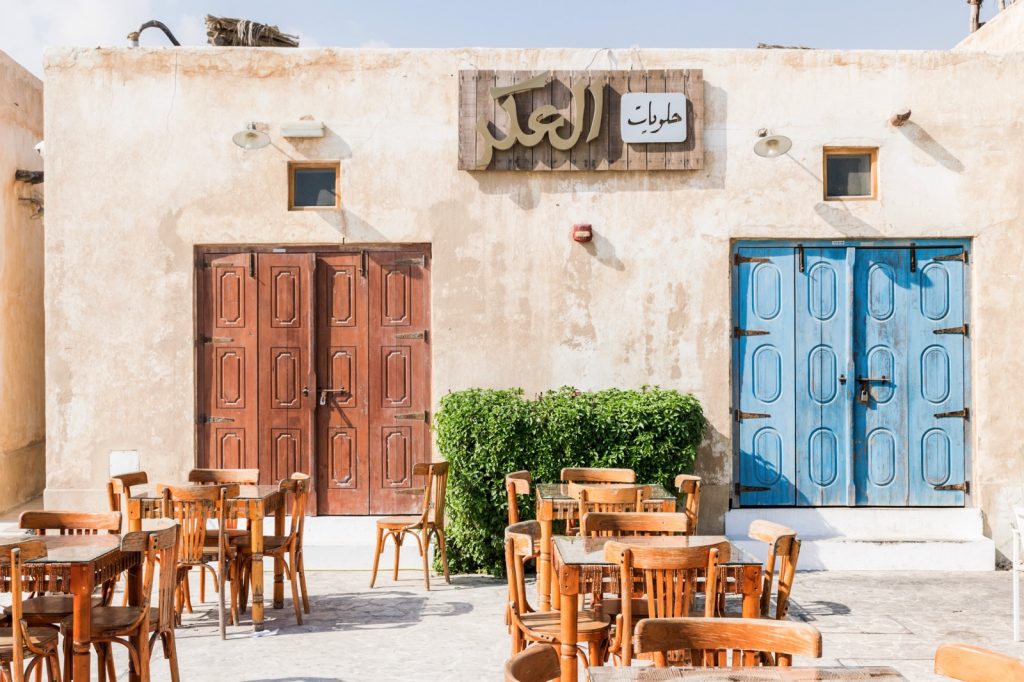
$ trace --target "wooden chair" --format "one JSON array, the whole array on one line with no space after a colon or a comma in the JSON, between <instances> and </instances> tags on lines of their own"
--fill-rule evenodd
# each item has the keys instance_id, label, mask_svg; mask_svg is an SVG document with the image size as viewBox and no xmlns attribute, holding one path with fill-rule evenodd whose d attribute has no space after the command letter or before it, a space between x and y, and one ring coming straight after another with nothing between
<instances>
[{"instance_id":1,"label":"wooden chair","mask_svg":"<svg viewBox=\"0 0 1024 682\"><path fill-rule=\"evenodd\" d=\"M122 537L121 546L122 552L145 552L141 606L95 606L91 612L92 638L97 654L99 669L105 669L108 680L117 680L113 654L113 643L127 647L131 661L143 681L150 680L150 660L157 638L161 640L164 656L169 661L171 682L178 682L179 676L174 630L176 621L175 606L175 591L178 583L175 569L179 527L176 523L159 530L129 532ZM73 620L69 617L63 623L66 662L71 660ZM151 606L157 562L161 565L156 611ZM148 635L148 654L143 656L136 646L136 640Z\"/></svg>"},{"instance_id":2,"label":"wooden chair","mask_svg":"<svg viewBox=\"0 0 1024 682\"><path fill-rule=\"evenodd\" d=\"M583 516L581 522L581 536L656 536L689 535L692 529L688 515L684 513L646 512L590 512Z\"/></svg>"},{"instance_id":3,"label":"wooden chair","mask_svg":"<svg viewBox=\"0 0 1024 682\"><path fill-rule=\"evenodd\" d=\"M592 485L621 483L630 484L635 483L636 479L635 473L632 469L620 468L585 468L562 468L560 476L561 480L566 483L584 483Z\"/></svg>"},{"instance_id":4,"label":"wooden chair","mask_svg":"<svg viewBox=\"0 0 1024 682\"><path fill-rule=\"evenodd\" d=\"M56 534L61 535L95 535L105 532L115 534L121 531L122 517L121 512L92 513L65 511L25 511L19 518L19 527L36 535ZM37 626L49 625L57 626L73 612L73 596L69 594L39 594L24 600L22 606L22 616L30 625ZM116 580L101 586L101 595L94 598L94 605L109 603L112 596Z\"/></svg>"},{"instance_id":5,"label":"wooden chair","mask_svg":"<svg viewBox=\"0 0 1024 682\"><path fill-rule=\"evenodd\" d=\"M133 487L148 484L148 474L142 470L113 476L109 480L107 486L108 505L111 512L121 512L123 516L127 511ZM127 606L128 602L127 589L123 594L122 606ZM114 581L113 585L115 589L119 579Z\"/></svg>"},{"instance_id":6,"label":"wooden chair","mask_svg":"<svg viewBox=\"0 0 1024 682\"><path fill-rule=\"evenodd\" d=\"M393 516L379 519L376 524L376 546L370 588L374 587L380 558L387 537L391 537L395 545L393 579L397 581L398 577L400 549L406 535L412 535L417 541L423 562L425 588L429 591L429 556L428 549L432 535L441 553L444 579L450 583L445 544L444 523L446 489L449 466L447 462L416 463L413 468L413 475L424 475L428 478L424 489L423 508L421 516Z\"/></svg>"},{"instance_id":7,"label":"wooden chair","mask_svg":"<svg viewBox=\"0 0 1024 682\"><path fill-rule=\"evenodd\" d=\"M697 547L661 547L639 546L621 542L608 542L605 546L605 559L619 564L620 581L621 611L616 617L616 633L610 651L620 657L622 666L630 666L632 658L632 637L636 621L642 618L674 618L691 616L694 594L700 591L699 579L704 576L703 587L705 594L704 614L709 617L714 615L719 555L730 550L728 541ZM632 598L642 586L642 598Z\"/></svg>"},{"instance_id":8,"label":"wooden chair","mask_svg":"<svg viewBox=\"0 0 1024 682\"><path fill-rule=\"evenodd\" d=\"M538 642L558 645L561 631L560 611L535 612L527 601L524 575L520 558L529 551L529 545L509 536L505 541L506 570L508 577L509 610L511 614L512 655L519 654L529 643ZM579 644L586 644L589 651L589 665L601 665L606 657L609 633L609 620L589 609L577 612L577 640ZM587 668L588 657L578 648L577 653Z\"/></svg>"},{"instance_id":9,"label":"wooden chair","mask_svg":"<svg viewBox=\"0 0 1024 682\"><path fill-rule=\"evenodd\" d=\"M514 532L529 535L532 539L532 550L529 556L521 559L525 561L538 558L541 534L541 527L539 522L535 520L520 520L518 497L530 494L530 487L533 479L528 471L523 470L509 473L505 478L505 484L508 506L508 528L514 528ZM507 528L506 538L509 532Z\"/></svg>"},{"instance_id":10,"label":"wooden chair","mask_svg":"<svg viewBox=\"0 0 1024 682\"><path fill-rule=\"evenodd\" d=\"M188 483L195 485L221 485L225 484L258 485L260 474L259 469L230 469L197 468L190 470L188 476ZM225 522L224 531L227 535L229 543L234 539L249 534L248 530L238 528L237 520L229 517ZM206 566L200 566L199 589L199 599L201 603L205 602L206 580ZM207 547L217 547L221 527L207 530Z\"/></svg>"},{"instance_id":11,"label":"wooden chair","mask_svg":"<svg viewBox=\"0 0 1024 682\"><path fill-rule=\"evenodd\" d=\"M22 682L35 670L37 680L44 662L46 666L48 681L55 682L61 677L58 656L58 631L51 627L30 627L23 616L22 604L23 580L23 562L45 557L47 553L45 545L41 540L28 540L0 546L0 573L8 573L12 603L10 609L11 627L0 628L0 678L9 682ZM27 671L24 663L26 658L30 659Z\"/></svg>"},{"instance_id":12,"label":"wooden chair","mask_svg":"<svg viewBox=\"0 0 1024 682\"><path fill-rule=\"evenodd\" d=\"M570 494L577 499L577 518L581 519L586 514L596 512L639 512L642 508L643 501L649 496L651 489L647 486L629 485L599 486L570 484L569 489Z\"/></svg>"},{"instance_id":13,"label":"wooden chair","mask_svg":"<svg viewBox=\"0 0 1024 682\"><path fill-rule=\"evenodd\" d=\"M749 527L748 534L750 538L764 542L768 545L768 550L763 577L760 607L760 617L785 620L788 613L788 606L801 544L793 530L779 524L762 520L755 520ZM773 581L777 587L776 606L774 616L771 612L771 605ZM775 579L776 567L778 571L778 580Z\"/></svg>"},{"instance_id":14,"label":"wooden chair","mask_svg":"<svg viewBox=\"0 0 1024 682\"><path fill-rule=\"evenodd\" d=\"M700 503L700 499L702 482L700 477L687 474L678 474L675 479L675 485L678 491L683 493L687 496L684 510L690 519L690 534L697 533L698 514Z\"/></svg>"},{"instance_id":15,"label":"wooden chair","mask_svg":"<svg viewBox=\"0 0 1024 682\"><path fill-rule=\"evenodd\" d=\"M212 555L206 541L209 522L216 521L218 529L224 527L226 512L226 500L239 494L237 484L222 485L177 487L160 484L156 487L162 496L162 516L173 520L180 526L178 540L176 561L177 569L176 616L178 622L187 602L189 572L195 567L206 566L213 574L218 593L218 616L221 639L226 639L224 587L231 577L231 608L230 613L232 624L238 624L238 582L235 576L227 576L237 566L235 549L227 544L226 535L217 535L217 545ZM216 560L216 569L211 564L211 559Z\"/></svg>"},{"instance_id":16,"label":"wooden chair","mask_svg":"<svg viewBox=\"0 0 1024 682\"><path fill-rule=\"evenodd\" d=\"M790 666L794 655L820 659L822 648L821 634L812 626L798 622L750 619L714 618L651 618L641 621L637 627L635 637L636 653L652 654L656 667L667 667L669 652L690 651L693 667L745 667L762 665L764 661L772 661L781 668Z\"/></svg>"},{"instance_id":17,"label":"wooden chair","mask_svg":"<svg viewBox=\"0 0 1024 682\"><path fill-rule=\"evenodd\" d=\"M556 648L549 644L536 644L528 647L508 660L505 665L505 682L549 682L560 678L560 661L559 654Z\"/></svg>"},{"instance_id":18,"label":"wooden chair","mask_svg":"<svg viewBox=\"0 0 1024 682\"><path fill-rule=\"evenodd\" d=\"M963 682L988 682L1018 680L1024 680L1024 662L1016 658L971 645L950 643L941 645L936 651L934 665L935 673Z\"/></svg>"},{"instance_id":19,"label":"wooden chair","mask_svg":"<svg viewBox=\"0 0 1024 682\"><path fill-rule=\"evenodd\" d=\"M310 477L306 474L296 472L288 479L281 480L279 487L283 494L292 494L292 503L291 518L288 536L264 536L264 559L271 558L280 560L284 563L285 573L291 584L293 603L298 626L302 624L302 611L309 612L308 600L301 552ZM250 535L230 540L238 550L242 582L241 593L247 594L251 568L252 545Z\"/></svg>"}]
</instances>

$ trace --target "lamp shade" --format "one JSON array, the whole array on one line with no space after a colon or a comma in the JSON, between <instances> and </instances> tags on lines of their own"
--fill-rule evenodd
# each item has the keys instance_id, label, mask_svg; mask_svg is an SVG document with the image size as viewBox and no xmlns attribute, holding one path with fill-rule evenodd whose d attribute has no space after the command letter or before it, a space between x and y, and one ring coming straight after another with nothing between
<instances>
[{"instance_id":1,"label":"lamp shade","mask_svg":"<svg viewBox=\"0 0 1024 682\"><path fill-rule=\"evenodd\" d=\"M772 158L784 155L789 152L792 146L792 140L786 136L780 135L771 135L760 138L754 147L754 151L758 156L766 158Z\"/></svg>"},{"instance_id":2,"label":"lamp shade","mask_svg":"<svg viewBox=\"0 0 1024 682\"><path fill-rule=\"evenodd\" d=\"M270 142L270 137L265 133L256 129L256 123L249 123L245 129L236 133L232 137L232 141L239 147L246 150L251 150L260 149L267 146Z\"/></svg>"}]
</instances>

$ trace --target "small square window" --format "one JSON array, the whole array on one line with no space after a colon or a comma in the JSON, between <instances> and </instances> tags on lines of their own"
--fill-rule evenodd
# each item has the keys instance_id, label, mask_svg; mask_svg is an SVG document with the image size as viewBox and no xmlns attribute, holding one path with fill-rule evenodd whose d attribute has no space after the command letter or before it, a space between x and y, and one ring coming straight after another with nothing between
<instances>
[{"instance_id":1,"label":"small square window","mask_svg":"<svg viewBox=\"0 0 1024 682\"><path fill-rule=\"evenodd\" d=\"M824 148L824 196L826 200L847 199L877 199L877 148Z\"/></svg>"},{"instance_id":2,"label":"small square window","mask_svg":"<svg viewBox=\"0 0 1024 682\"><path fill-rule=\"evenodd\" d=\"M330 209L337 208L339 204L339 165L336 161L324 163L289 163L289 210L322 209Z\"/></svg>"}]
</instances>

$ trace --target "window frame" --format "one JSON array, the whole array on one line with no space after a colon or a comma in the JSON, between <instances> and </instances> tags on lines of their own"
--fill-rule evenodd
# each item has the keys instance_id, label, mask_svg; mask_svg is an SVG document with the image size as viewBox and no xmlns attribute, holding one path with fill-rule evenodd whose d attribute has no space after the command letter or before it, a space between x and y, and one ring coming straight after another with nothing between
<instances>
[{"instance_id":1,"label":"window frame","mask_svg":"<svg viewBox=\"0 0 1024 682\"><path fill-rule=\"evenodd\" d=\"M326 211L338 210L341 205L340 182L340 161L288 161L288 211ZM295 185L296 171L309 169L333 169L335 173L335 204L328 206L295 206Z\"/></svg>"},{"instance_id":2,"label":"window frame","mask_svg":"<svg viewBox=\"0 0 1024 682\"><path fill-rule=\"evenodd\" d=\"M878 199L878 147L856 146L840 146L834 147L824 146L822 156L822 183L823 201L869 201ZM869 195L828 195L828 161L830 156L842 156L844 155L868 155L870 159L870 186L871 190Z\"/></svg>"}]
</instances>

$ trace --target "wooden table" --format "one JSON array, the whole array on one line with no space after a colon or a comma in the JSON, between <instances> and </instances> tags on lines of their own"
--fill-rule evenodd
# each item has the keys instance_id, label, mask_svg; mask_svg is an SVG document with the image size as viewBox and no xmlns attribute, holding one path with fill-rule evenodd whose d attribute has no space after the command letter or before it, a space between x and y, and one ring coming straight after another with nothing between
<instances>
[{"instance_id":1,"label":"wooden table","mask_svg":"<svg viewBox=\"0 0 1024 682\"><path fill-rule=\"evenodd\" d=\"M615 591L620 583L618 565L605 559L604 546L607 542L618 541L638 545L664 547L699 547L728 542L726 536L586 537L556 536L553 540L553 572L556 576L561 603L569 605L561 610L561 682L577 682L577 612L575 607L578 595L610 590ZM742 594L742 617L758 617L762 575L762 562L730 543L728 553L720 555L719 586L727 593Z\"/></svg>"},{"instance_id":2,"label":"wooden table","mask_svg":"<svg viewBox=\"0 0 1024 682\"><path fill-rule=\"evenodd\" d=\"M251 549L252 618L254 631L263 631L265 618L263 596L264 583L263 562L264 538L264 517L274 514L274 535L285 536L285 497L277 485L239 485L239 495L228 500L227 517L232 519L247 518L251 539ZM139 530L143 519L161 517L161 497L152 489L144 489L132 495L128 503L128 530ZM284 604L284 563L275 558L274 570L273 607L280 610Z\"/></svg>"},{"instance_id":3,"label":"wooden table","mask_svg":"<svg viewBox=\"0 0 1024 682\"><path fill-rule=\"evenodd\" d=\"M628 667L590 667L588 671L592 682L657 682L680 679L711 682L810 682L814 681L857 682L899 682L907 679L890 667L798 667L782 668L764 667L742 668L672 668Z\"/></svg>"},{"instance_id":4,"label":"wooden table","mask_svg":"<svg viewBox=\"0 0 1024 682\"><path fill-rule=\"evenodd\" d=\"M73 660L63 662L72 668L74 682L87 682L90 678L90 666L92 633L91 614L94 588L127 571L126 587L130 605L139 606L142 602L142 576L143 554L135 552L125 553L120 550L121 536L108 534L94 535L49 535L39 536L20 534L0 536L0 543L24 541L29 539L44 541L48 556L23 563L23 589L27 592L55 592L73 594ZM144 631L135 644L141 657L149 657L148 633ZM138 671L132 667L129 680L136 681L141 679ZM0 587L6 584L6 576L0 575Z\"/></svg>"},{"instance_id":5,"label":"wooden table","mask_svg":"<svg viewBox=\"0 0 1024 682\"><path fill-rule=\"evenodd\" d=\"M536 488L537 519L541 526L540 554L537 564L537 583L539 595L539 611L550 611L552 607L552 600L557 598L558 593L557 586L551 579L552 540L553 534L552 527L555 520L577 520L578 510L576 497L569 495L569 483L537 483ZM650 488L650 494L645 501L643 511L654 512L675 512L677 497L659 484L641 484Z\"/></svg>"}]
</instances>

